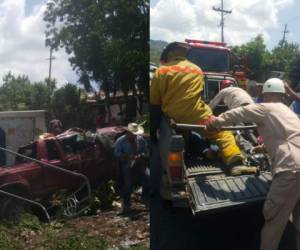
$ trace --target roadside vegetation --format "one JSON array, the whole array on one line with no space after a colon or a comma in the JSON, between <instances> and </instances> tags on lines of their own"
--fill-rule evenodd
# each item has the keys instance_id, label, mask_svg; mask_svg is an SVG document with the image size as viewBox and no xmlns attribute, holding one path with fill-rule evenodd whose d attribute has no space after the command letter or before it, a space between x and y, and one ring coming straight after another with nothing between
<instances>
[{"instance_id":1,"label":"roadside vegetation","mask_svg":"<svg viewBox=\"0 0 300 250\"><path fill-rule=\"evenodd\" d=\"M264 39L262 35L259 35L254 38L248 42L238 46L232 46L231 48L233 53L236 57L235 59L235 63L245 65L249 71L251 78L256 80L259 82L263 82L269 77L270 71L277 71L286 72L286 76L290 79L293 86L300 82L300 51L298 43L289 43L289 42L280 40L277 45L271 50L268 49L265 43ZM167 43L163 41L150 40L150 61L159 64L159 56L163 48Z\"/></svg>"},{"instance_id":2,"label":"roadside vegetation","mask_svg":"<svg viewBox=\"0 0 300 250\"><path fill-rule=\"evenodd\" d=\"M17 225L7 222L0 224L0 249L13 250L35 249L46 250L58 249L63 250L79 250L83 249L92 250L116 250L120 249L141 250L147 249L146 243L138 244L132 247L124 247L108 241L104 239L104 237L84 228L77 228L74 224L69 221L53 221L48 224L43 224L34 216L26 214Z\"/></svg>"}]
</instances>

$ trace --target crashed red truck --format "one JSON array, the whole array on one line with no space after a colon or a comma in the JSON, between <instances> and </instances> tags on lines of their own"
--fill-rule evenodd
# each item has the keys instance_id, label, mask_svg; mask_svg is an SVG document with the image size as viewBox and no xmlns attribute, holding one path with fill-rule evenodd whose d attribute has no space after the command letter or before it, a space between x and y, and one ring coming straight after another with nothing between
<instances>
[{"instance_id":1,"label":"crashed red truck","mask_svg":"<svg viewBox=\"0 0 300 250\"><path fill-rule=\"evenodd\" d=\"M73 130L69 130L55 137L50 134L46 134L39 139L25 146L19 148L18 153L14 153L16 156L14 165L10 166L2 166L0 169L0 187L1 193L0 200L0 215L1 219L15 219L25 210L36 211L37 208L46 214L49 219L56 207L49 203L49 199L57 192L64 190L69 194L63 205L65 215L72 216L85 209L89 202L90 186L97 186L101 182L116 177L117 173L117 167L116 162L112 160L109 146L106 142L110 143L115 138L124 133L124 129L120 127L107 128L103 131L99 130L97 134L101 139L97 142L88 140L83 131L77 129Z\"/></svg>"}]
</instances>

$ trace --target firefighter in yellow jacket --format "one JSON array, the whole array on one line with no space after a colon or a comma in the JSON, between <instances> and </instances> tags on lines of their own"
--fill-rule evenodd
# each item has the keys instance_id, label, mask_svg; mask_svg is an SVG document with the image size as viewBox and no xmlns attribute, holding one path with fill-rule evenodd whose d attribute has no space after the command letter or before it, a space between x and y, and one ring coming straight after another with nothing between
<instances>
[{"instance_id":1,"label":"firefighter in yellow jacket","mask_svg":"<svg viewBox=\"0 0 300 250\"><path fill-rule=\"evenodd\" d=\"M204 76L202 70L197 66L186 59L187 54L190 48L188 44L175 42L169 44L162 53L161 58L161 66L157 69L151 82L150 93L150 136L153 143L157 142L157 131L161 125L161 121L164 116L174 119L177 123L198 124L206 125L214 117L210 108L201 99L201 93L204 87ZM255 172L257 169L244 166L244 159L239 148L236 144L233 134L227 131L217 132L205 131L201 134L219 146L219 153L223 161L228 167L229 173L232 175ZM161 152L162 163L164 157Z\"/></svg>"}]
</instances>

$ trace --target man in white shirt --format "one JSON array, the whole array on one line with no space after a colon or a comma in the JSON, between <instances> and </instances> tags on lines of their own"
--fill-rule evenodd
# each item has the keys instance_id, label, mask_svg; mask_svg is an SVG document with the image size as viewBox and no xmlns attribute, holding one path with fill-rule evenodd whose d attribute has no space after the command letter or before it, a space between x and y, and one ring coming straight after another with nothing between
<instances>
[{"instance_id":1,"label":"man in white shirt","mask_svg":"<svg viewBox=\"0 0 300 250\"><path fill-rule=\"evenodd\" d=\"M241 88L237 87L235 87L231 84L233 84L231 80L223 80L221 83L220 89L221 89L217 95L210 101L209 106L212 110L220 103L223 102L228 108L229 109L237 108L238 107L243 106L254 103L253 99L251 97L246 91Z\"/></svg>"},{"instance_id":2,"label":"man in white shirt","mask_svg":"<svg viewBox=\"0 0 300 250\"><path fill-rule=\"evenodd\" d=\"M232 80L223 80L220 85L220 90L218 94L210 101L209 106L212 110L216 108L216 106L222 102L227 106L229 110L232 109L239 107L244 106L251 104L255 103L254 102L252 98L244 89L237 87L234 86ZM239 146L244 149L244 151L248 152L252 150L252 144L248 141L250 141L255 145L257 145L257 139L252 130L248 130L250 131L244 131L239 135Z\"/></svg>"},{"instance_id":3,"label":"man in white shirt","mask_svg":"<svg viewBox=\"0 0 300 250\"><path fill-rule=\"evenodd\" d=\"M297 249L300 249L300 121L297 115L281 102L285 94L285 90L283 82L280 79L274 78L267 80L263 87L263 93L264 103L252 104L234 109L222 114L207 125L207 129L217 129L223 126L231 125L240 122L256 122L259 132L264 141L264 146L270 157L272 162L272 169L273 181L264 205L263 212L265 220L265 224L262 230L261 245L261 250L273 250L277 249L281 238L291 213L296 231Z\"/></svg>"}]
</instances>

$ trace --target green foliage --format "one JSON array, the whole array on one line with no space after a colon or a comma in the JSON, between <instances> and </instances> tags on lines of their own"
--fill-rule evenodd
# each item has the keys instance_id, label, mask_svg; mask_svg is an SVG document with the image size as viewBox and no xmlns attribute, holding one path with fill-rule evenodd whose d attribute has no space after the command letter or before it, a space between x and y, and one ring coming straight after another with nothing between
<instances>
[{"instance_id":1,"label":"green foliage","mask_svg":"<svg viewBox=\"0 0 300 250\"><path fill-rule=\"evenodd\" d=\"M269 52L267 51L266 46L264 43L263 35L259 35L253 39L249 42L240 46L235 46L232 48L232 52L237 55L241 58L246 58L247 64L248 69L249 68L250 72L252 72L255 79L260 79L262 76L266 67L266 61L269 56Z\"/></svg>"},{"instance_id":2,"label":"green foliage","mask_svg":"<svg viewBox=\"0 0 300 250\"><path fill-rule=\"evenodd\" d=\"M0 249L10 250L17 249L22 249L21 244L17 241L11 237L10 236L8 233L6 228L4 227L0 227Z\"/></svg>"},{"instance_id":3,"label":"green foliage","mask_svg":"<svg viewBox=\"0 0 300 250\"><path fill-rule=\"evenodd\" d=\"M87 210L87 214L91 215L96 214L98 210L102 211L112 209L114 200L115 202L117 195L116 190L115 188L116 184L113 180L109 180L111 181L104 182L100 184L97 188L93 190L93 196L94 198L92 203L88 211Z\"/></svg>"},{"instance_id":4,"label":"green foliage","mask_svg":"<svg viewBox=\"0 0 300 250\"><path fill-rule=\"evenodd\" d=\"M98 235L94 235L92 232L88 232L84 230L78 230L75 225L67 222L52 221L50 224L41 224L36 217L27 214L23 216L20 222L16 224L2 222L0 225L0 249L7 250L39 249L44 250L50 250L54 249L65 250L95 250L124 249L124 248L112 245L103 238ZM144 244L140 244L126 249L133 250L144 250L148 249Z\"/></svg>"},{"instance_id":5,"label":"green foliage","mask_svg":"<svg viewBox=\"0 0 300 250\"><path fill-rule=\"evenodd\" d=\"M289 73L289 77L291 80L291 81L294 86L298 84L299 86L300 82L300 57L299 52L296 58L295 57L295 61L294 66L293 64Z\"/></svg>"},{"instance_id":6,"label":"green foliage","mask_svg":"<svg viewBox=\"0 0 300 250\"><path fill-rule=\"evenodd\" d=\"M30 98L28 104L28 109L33 110L45 110L49 109L49 103L50 95L49 90L46 84L42 82L40 82L32 84L31 89Z\"/></svg>"},{"instance_id":7,"label":"green foliage","mask_svg":"<svg viewBox=\"0 0 300 250\"><path fill-rule=\"evenodd\" d=\"M41 223L37 217L32 215L33 214L24 214L20 220L19 224L18 222L18 227L23 228L34 230L40 230L42 227Z\"/></svg>"},{"instance_id":8,"label":"green foliage","mask_svg":"<svg viewBox=\"0 0 300 250\"><path fill-rule=\"evenodd\" d=\"M47 110L50 114L55 115L62 121L65 128L75 127L75 126L87 129L94 127L94 116L93 112L90 112L90 106L86 105L86 106L80 104L80 93L78 87L73 84L67 84L59 89L55 90L55 80L49 84L47 79L43 82L30 82L27 76L15 76L9 72L3 78L3 84L0 88L0 111L19 110Z\"/></svg>"},{"instance_id":9,"label":"green foliage","mask_svg":"<svg viewBox=\"0 0 300 250\"><path fill-rule=\"evenodd\" d=\"M93 80L101 84L107 95L112 84L121 84L122 89L126 94L129 90L133 90L136 82L142 91L148 91L148 66L149 58L148 54L149 28L149 0L104 0L92 1L88 0L80 1L58 0L53 0L48 2L44 19L47 23L46 37L47 35L46 45L56 49L63 47L70 56L70 61L74 69L79 73L81 82L88 89L90 89L90 81Z\"/></svg>"},{"instance_id":10,"label":"green foliage","mask_svg":"<svg viewBox=\"0 0 300 250\"><path fill-rule=\"evenodd\" d=\"M293 43L283 42L285 43L281 43L276 47L272 50L272 54L271 58L270 67L272 70L279 71L287 72L287 73L291 72L291 71L295 64L296 60L300 53L299 49L299 45Z\"/></svg>"},{"instance_id":11,"label":"green foliage","mask_svg":"<svg viewBox=\"0 0 300 250\"><path fill-rule=\"evenodd\" d=\"M90 110L90 106L85 106L80 104L80 92L76 85L75 85L69 83L54 92L51 102L51 113L55 115L59 119L63 122L63 128L78 127L85 129L89 129L94 126L94 114Z\"/></svg>"},{"instance_id":12,"label":"green foliage","mask_svg":"<svg viewBox=\"0 0 300 250\"><path fill-rule=\"evenodd\" d=\"M160 41L150 40L150 61L158 65L160 64L160 56L163 49L168 43L164 41Z\"/></svg>"},{"instance_id":13,"label":"green foliage","mask_svg":"<svg viewBox=\"0 0 300 250\"><path fill-rule=\"evenodd\" d=\"M21 219L19 223L15 224L11 222L1 222L0 227L0 249L11 250L24 249L24 243L22 239L24 237L34 231L41 229L41 224L36 217L33 216L28 214L24 214Z\"/></svg>"},{"instance_id":14,"label":"green foliage","mask_svg":"<svg viewBox=\"0 0 300 250\"><path fill-rule=\"evenodd\" d=\"M253 76L256 80L261 81L265 81L269 77L270 71L280 71L285 72L289 74L294 67L296 59L299 54L299 47L297 44L285 42L280 41L278 45L271 51L267 51L262 35L260 35L255 38L249 42L240 46L236 46L232 48L232 51L241 58L245 58L248 63L247 67L250 69L250 72L253 72Z\"/></svg>"},{"instance_id":15,"label":"green foliage","mask_svg":"<svg viewBox=\"0 0 300 250\"><path fill-rule=\"evenodd\" d=\"M22 75L16 77L10 72L4 76L3 79L3 84L0 88L0 96L1 110L8 110L25 109L28 104L28 98L26 97L30 96L31 91L31 87L30 82L27 76L20 76Z\"/></svg>"},{"instance_id":16,"label":"green foliage","mask_svg":"<svg viewBox=\"0 0 300 250\"><path fill-rule=\"evenodd\" d=\"M19 110L26 110L30 109L34 110L41 109L48 109L50 104L46 101L50 98L48 88L45 82L41 82L33 83L30 82L27 76L22 75L16 76L9 72L3 78L3 84L0 88L0 111Z\"/></svg>"},{"instance_id":17,"label":"green foliage","mask_svg":"<svg viewBox=\"0 0 300 250\"><path fill-rule=\"evenodd\" d=\"M48 246L43 249L71 250L86 250L84 249L91 250L107 250L108 248L108 243L100 237L98 236L93 236L83 232L82 233L78 233L69 235L63 239L58 241L54 239L51 239L45 243Z\"/></svg>"}]
</instances>

